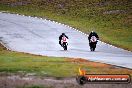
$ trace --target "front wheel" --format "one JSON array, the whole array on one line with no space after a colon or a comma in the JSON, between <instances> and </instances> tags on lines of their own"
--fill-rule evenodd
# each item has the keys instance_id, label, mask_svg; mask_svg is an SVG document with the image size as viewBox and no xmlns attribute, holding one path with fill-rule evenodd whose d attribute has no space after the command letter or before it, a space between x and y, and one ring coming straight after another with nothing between
<instances>
[{"instance_id":1,"label":"front wheel","mask_svg":"<svg viewBox=\"0 0 132 88\"><path fill-rule=\"evenodd\" d=\"M64 41L63 46L64 50L67 50L67 43L65 42Z\"/></svg>"},{"instance_id":2,"label":"front wheel","mask_svg":"<svg viewBox=\"0 0 132 88\"><path fill-rule=\"evenodd\" d=\"M67 50L67 45L65 45L64 48L64 50Z\"/></svg>"},{"instance_id":3,"label":"front wheel","mask_svg":"<svg viewBox=\"0 0 132 88\"><path fill-rule=\"evenodd\" d=\"M90 43L90 49L91 51L95 51L96 45L96 43Z\"/></svg>"}]
</instances>

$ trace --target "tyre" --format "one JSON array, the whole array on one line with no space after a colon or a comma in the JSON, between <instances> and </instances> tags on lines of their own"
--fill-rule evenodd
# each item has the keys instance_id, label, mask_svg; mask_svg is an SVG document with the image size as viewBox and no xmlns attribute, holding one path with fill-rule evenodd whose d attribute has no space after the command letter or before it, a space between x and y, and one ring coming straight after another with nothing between
<instances>
[{"instance_id":1,"label":"tyre","mask_svg":"<svg viewBox=\"0 0 132 88\"><path fill-rule=\"evenodd\" d=\"M64 50L67 50L67 46L66 44Z\"/></svg>"},{"instance_id":2,"label":"tyre","mask_svg":"<svg viewBox=\"0 0 132 88\"><path fill-rule=\"evenodd\" d=\"M93 51L93 48L91 46L90 50Z\"/></svg>"},{"instance_id":3,"label":"tyre","mask_svg":"<svg viewBox=\"0 0 132 88\"><path fill-rule=\"evenodd\" d=\"M64 41L63 45L63 49L66 50L67 50L67 45Z\"/></svg>"},{"instance_id":4,"label":"tyre","mask_svg":"<svg viewBox=\"0 0 132 88\"><path fill-rule=\"evenodd\" d=\"M92 42L94 43L90 43L90 49L91 51L95 51L96 45L96 43Z\"/></svg>"}]
</instances>

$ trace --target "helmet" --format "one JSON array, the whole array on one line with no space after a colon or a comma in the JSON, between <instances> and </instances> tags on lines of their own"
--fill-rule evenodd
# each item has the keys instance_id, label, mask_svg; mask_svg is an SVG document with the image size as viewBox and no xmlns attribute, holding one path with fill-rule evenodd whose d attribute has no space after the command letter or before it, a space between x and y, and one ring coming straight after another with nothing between
<instances>
[{"instance_id":1,"label":"helmet","mask_svg":"<svg viewBox=\"0 0 132 88\"><path fill-rule=\"evenodd\" d=\"M94 31L91 31L91 33L94 33Z\"/></svg>"},{"instance_id":2,"label":"helmet","mask_svg":"<svg viewBox=\"0 0 132 88\"><path fill-rule=\"evenodd\" d=\"M65 35L65 33L62 33L62 35Z\"/></svg>"}]
</instances>

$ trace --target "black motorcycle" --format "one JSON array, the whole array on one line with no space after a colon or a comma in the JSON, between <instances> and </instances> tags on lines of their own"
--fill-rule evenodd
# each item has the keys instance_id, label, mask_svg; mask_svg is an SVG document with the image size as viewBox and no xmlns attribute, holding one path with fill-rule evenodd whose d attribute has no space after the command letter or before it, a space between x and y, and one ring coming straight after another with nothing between
<instances>
[{"instance_id":1,"label":"black motorcycle","mask_svg":"<svg viewBox=\"0 0 132 88\"><path fill-rule=\"evenodd\" d=\"M91 51L95 51L96 46L97 42L97 38L94 36L92 36L90 40L89 46L90 44L90 49Z\"/></svg>"},{"instance_id":2,"label":"black motorcycle","mask_svg":"<svg viewBox=\"0 0 132 88\"><path fill-rule=\"evenodd\" d=\"M68 42L67 44L68 39L66 37L62 37L61 44L64 50L67 50Z\"/></svg>"}]
</instances>

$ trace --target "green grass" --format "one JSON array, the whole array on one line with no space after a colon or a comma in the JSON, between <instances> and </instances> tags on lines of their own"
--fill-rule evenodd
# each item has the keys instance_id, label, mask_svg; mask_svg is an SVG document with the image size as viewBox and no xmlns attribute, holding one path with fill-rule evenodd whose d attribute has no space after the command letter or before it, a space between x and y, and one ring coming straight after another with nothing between
<instances>
[{"instance_id":1,"label":"green grass","mask_svg":"<svg viewBox=\"0 0 132 88\"><path fill-rule=\"evenodd\" d=\"M132 51L132 30L131 9L132 3L128 0L84 0L55 0L51 1L45 0L30 0L31 4L23 5L24 6L18 5L12 6L9 4L10 5L5 5L7 0L4 0L0 6L0 11L6 11L28 15L42 17L48 19L54 20L71 26L77 28L82 31L86 33L88 33L93 30L97 32L99 35L101 40L119 47ZM108 14L103 14L106 12L113 11L117 11L115 10L125 11L123 12L119 12ZM14 2L10 0L8 0L8 2L12 3ZM17 0L13 1L15 2L17 2ZM23 0L18 0L21 1Z\"/></svg>"},{"instance_id":2,"label":"green grass","mask_svg":"<svg viewBox=\"0 0 132 88\"><path fill-rule=\"evenodd\" d=\"M47 57L44 57L31 55L20 53L7 51L4 51L0 52L0 72L7 72L16 73L21 71L25 73L25 74L28 73L35 73L37 75L49 76L60 77L64 77L75 76L77 72L75 72L75 68L77 70L79 66L79 65L74 64L70 63L67 63L64 58Z\"/></svg>"}]
</instances>

